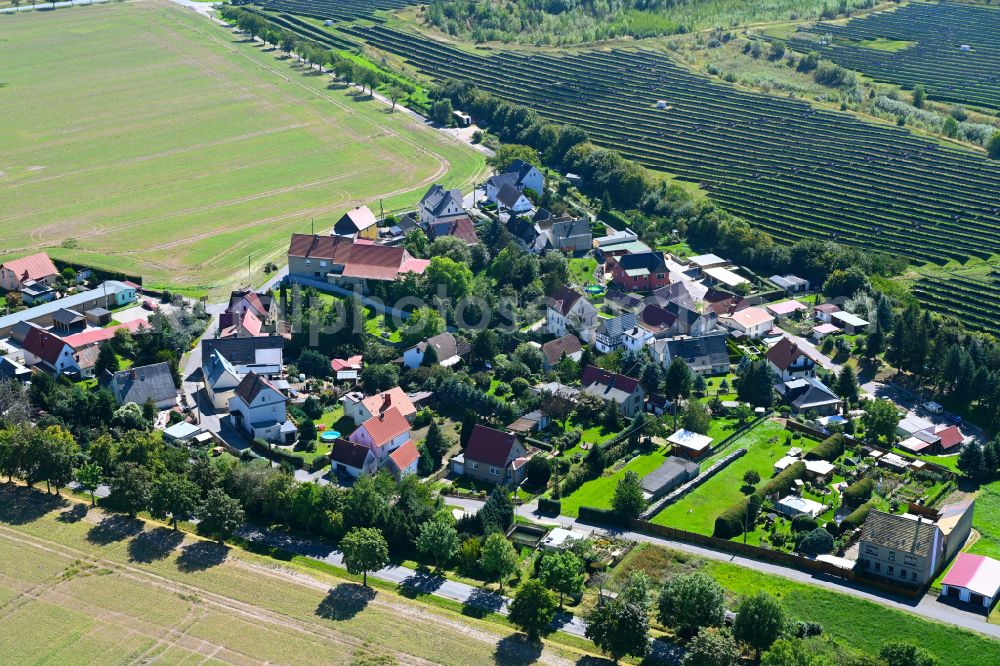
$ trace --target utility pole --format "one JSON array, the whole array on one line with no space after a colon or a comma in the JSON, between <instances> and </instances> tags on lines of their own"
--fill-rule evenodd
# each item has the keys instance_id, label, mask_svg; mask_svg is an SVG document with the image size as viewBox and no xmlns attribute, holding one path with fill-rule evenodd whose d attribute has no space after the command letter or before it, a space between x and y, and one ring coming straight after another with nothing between
<instances>
[{"instance_id":1,"label":"utility pole","mask_svg":"<svg viewBox=\"0 0 1000 666\"><path fill-rule=\"evenodd\" d=\"M385 217L384 214L383 199L381 198L379 199L380 209L380 221L384 222Z\"/></svg>"},{"instance_id":2,"label":"utility pole","mask_svg":"<svg viewBox=\"0 0 1000 666\"><path fill-rule=\"evenodd\" d=\"M314 218L311 218L311 234L315 236Z\"/></svg>"},{"instance_id":3,"label":"utility pole","mask_svg":"<svg viewBox=\"0 0 1000 666\"><path fill-rule=\"evenodd\" d=\"M252 279L251 274L252 276L251 263L251 255L248 255L248 288L252 288Z\"/></svg>"}]
</instances>

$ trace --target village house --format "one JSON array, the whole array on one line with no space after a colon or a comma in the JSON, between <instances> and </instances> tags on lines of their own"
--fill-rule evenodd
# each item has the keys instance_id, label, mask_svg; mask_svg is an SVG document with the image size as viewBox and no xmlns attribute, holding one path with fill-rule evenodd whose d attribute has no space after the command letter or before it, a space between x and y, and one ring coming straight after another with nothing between
<instances>
[{"instance_id":1,"label":"village house","mask_svg":"<svg viewBox=\"0 0 1000 666\"><path fill-rule=\"evenodd\" d=\"M535 254L539 254L545 250L546 239L540 230L539 225L523 217L512 215L506 220L505 227L519 247L524 250Z\"/></svg>"},{"instance_id":2,"label":"village house","mask_svg":"<svg viewBox=\"0 0 1000 666\"><path fill-rule=\"evenodd\" d=\"M415 259L403 248L373 244L369 241L354 241L348 238L301 234L293 234L288 249L289 281L296 282L328 284L350 290L356 288L367 294L371 282L395 281L399 276L407 273L422 274L429 264L429 260Z\"/></svg>"},{"instance_id":3,"label":"village house","mask_svg":"<svg viewBox=\"0 0 1000 666\"><path fill-rule=\"evenodd\" d=\"M378 234L377 219L373 212L366 206L359 205L346 213L336 222L333 228L333 235L354 239L361 238L375 240Z\"/></svg>"},{"instance_id":4,"label":"village house","mask_svg":"<svg viewBox=\"0 0 1000 666\"><path fill-rule=\"evenodd\" d=\"M295 442L298 428L286 417L286 407L287 399L273 383L263 376L250 372L244 376L229 402L230 418L235 429L246 434L250 439L260 439L278 444L291 444Z\"/></svg>"},{"instance_id":5,"label":"village house","mask_svg":"<svg viewBox=\"0 0 1000 666\"><path fill-rule=\"evenodd\" d=\"M629 351L638 351L642 349L647 345L652 343L655 338L653 332L640 325L629 328L623 332L621 338L623 348Z\"/></svg>"},{"instance_id":6,"label":"village house","mask_svg":"<svg viewBox=\"0 0 1000 666\"><path fill-rule=\"evenodd\" d=\"M0 338L11 335L14 328L20 325L28 323L43 327L54 326L54 314L60 310L69 310L82 313L99 308L110 310L133 302L137 299L136 285L114 280L108 280L94 289L67 295L59 299L47 302L0 317Z\"/></svg>"},{"instance_id":7,"label":"village house","mask_svg":"<svg viewBox=\"0 0 1000 666\"><path fill-rule=\"evenodd\" d=\"M334 378L338 381L358 381L363 367L363 355L356 355L345 359L332 359L330 363Z\"/></svg>"},{"instance_id":8,"label":"village house","mask_svg":"<svg viewBox=\"0 0 1000 666\"><path fill-rule=\"evenodd\" d=\"M578 361L582 358L583 350L580 340L574 334L568 334L550 341L542 345L541 349L543 356L543 370L548 371L556 367L563 358L568 358L574 361Z\"/></svg>"},{"instance_id":9,"label":"village house","mask_svg":"<svg viewBox=\"0 0 1000 666\"><path fill-rule=\"evenodd\" d=\"M426 228L437 222L460 217L468 217L463 204L463 197L461 191L457 189L448 190L439 184L433 184L421 199L418 206L419 221Z\"/></svg>"},{"instance_id":10,"label":"village house","mask_svg":"<svg viewBox=\"0 0 1000 666\"><path fill-rule=\"evenodd\" d=\"M737 311L719 316L718 323L729 329L734 336L755 339L761 338L774 327L775 318L763 309L758 307L747 307Z\"/></svg>"},{"instance_id":11,"label":"village house","mask_svg":"<svg viewBox=\"0 0 1000 666\"><path fill-rule=\"evenodd\" d=\"M731 366L724 333L719 332L697 337L686 336L657 340L653 342L651 352L664 368L668 368L675 358L683 359L694 373L705 376L723 375L729 372Z\"/></svg>"},{"instance_id":12,"label":"village house","mask_svg":"<svg viewBox=\"0 0 1000 666\"><path fill-rule=\"evenodd\" d=\"M768 350L765 356L768 365L777 376L784 382L799 378L815 376L815 361L804 352L797 344L787 337L783 337L780 341Z\"/></svg>"},{"instance_id":13,"label":"village house","mask_svg":"<svg viewBox=\"0 0 1000 666\"><path fill-rule=\"evenodd\" d=\"M583 252L589 250L592 244L592 234L589 222L586 218L575 219L567 216L559 218L551 218L541 222L536 222L545 240L545 249L551 249L569 253Z\"/></svg>"},{"instance_id":14,"label":"village house","mask_svg":"<svg viewBox=\"0 0 1000 666\"><path fill-rule=\"evenodd\" d=\"M676 334L676 325L679 317L674 313L669 312L661 306L654 303L647 303L642 306L638 314L638 319L639 325L650 331L655 339L660 339L672 336Z\"/></svg>"},{"instance_id":15,"label":"village house","mask_svg":"<svg viewBox=\"0 0 1000 666\"><path fill-rule=\"evenodd\" d=\"M278 310L277 300L271 291L257 292L250 290L239 290L231 292L226 312L242 314L251 312L264 323L271 323L277 318Z\"/></svg>"},{"instance_id":16,"label":"village house","mask_svg":"<svg viewBox=\"0 0 1000 666\"><path fill-rule=\"evenodd\" d=\"M361 392L352 392L345 395L341 398L345 415L353 420L356 426L373 417L395 408L406 418L408 422L412 423L417 411L410 397L399 387L394 387L389 390L366 397Z\"/></svg>"},{"instance_id":17,"label":"village house","mask_svg":"<svg viewBox=\"0 0 1000 666\"><path fill-rule=\"evenodd\" d=\"M516 486L523 481L528 455L528 451L515 435L477 424L473 429L464 452L451 460L453 472L480 481L496 484Z\"/></svg>"},{"instance_id":18,"label":"village house","mask_svg":"<svg viewBox=\"0 0 1000 666\"><path fill-rule=\"evenodd\" d=\"M433 222L429 225L428 232L429 237L433 240L443 237L452 236L458 238L470 246L479 243L478 238L473 221L468 216L454 217Z\"/></svg>"},{"instance_id":19,"label":"village house","mask_svg":"<svg viewBox=\"0 0 1000 666\"><path fill-rule=\"evenodd\" d=\"M797 413L813 412L821 416L839 413L842 399L815 377L809 376L790 380L776 385L775 389L783 401L791 407L793 411Z\"/></svg>"},{"instance_id":20,"label":"village house","mask_svg":"<svg viewBox=\"0 0 1000 666\"><path fill-rule=\"evenodd\" d=\"M404 351L403 356L403 365L410 369L423 365L429 348L433 349L436 359L435 364L445 367L452 367L460 363L462 359L470 350L470 345L464 341L459 341L452 333L444 332L420 342Z\"/></svg>"},{"instance_id":21,"label":"village house","mask_svg":"<svg viewBox=\"0 0 1000 666\"><path fill-rule=\"evenodd\" d=\"M273 377L281 374L283 369L283 360L284 338L280 336L271 335L258 337L202 338L201 345L203 364L217 350L233 367L240 376L251 372L268 377Z\"/></svg>"},{"instance_id":22,"label":"village house","mask_svg":"<svg viewBox=\"0 0 1000 666\"><path fill-rule=\"evenodd\" d=\"M636 291L652 291L667 285L670 281L663 253L651 251L624 255L610 259L611 282L623 291L629 292Z\"/></svg>"},{"instance_id":23,"label":"village house","mask_svg":"<svg viewBox=\"0 0 1000 666\"><path fill-rule=\"evenodd\" d=\"M356 479L363 475L376 473L378 469L378 464L374 454L369 447L343 438L338 437L334 442L329 455L332 469L335 473L344 474Z\"/></svg>"},{"instance_id":24,"label":"village house","mask_svg":"<svg viewBox=\"0 0 1000 666\"><path fill-rule=\"evenodd\" d=\"M202 372L205 391L211 403L216 410L228 411L230 400L243 377L219 350L213 350L202 362Z\"/></svg>"},{"instance_id":25,"label":"village house","mask_svg":"<svg viewBox=\"0 0 1000 666\"><path fill-rule=\"evenodd\" d=\"M24 365L29 366L35 366L57 376L64 374L73 374L82 375L82 371L75 354L75 350L61 338L50 332L36 326L29 326L21 344L24 355Z\"/></svg>"},{"instance_id":26,"label":"village house","mask_svg":"<svg viewBox=\"0 0 1000 666\"><path fill-rule=\"evenodd\" d=\"M539 195L544 193L544 177L538 168L519 159L515 159L503 172L491 176L485 183L486 198L489 202L496 203L500 192L505 186L510 186L520 193L528 189Z\"/></svg>"},{"instance_id":27,"label":"village house","mask_svg":"<svg viewBox=\"0 0 1000 666\"><path fill-rule=\"evenodd\" d=\"M824 323L833 323L832 316L833 314L841 311L838 305L830 303L825 303L815 306L813 309L814 318L818 321Z\"/></svg>"},{"instance_id":28,"label":"village house","mask_svg":"<svg viewBox=\"0 0 1000 666\"><path fill-rule=\"evenodd\" d=\"M158 410L169 409L177 405L177 390L168 364L163 362L144 366L135 367L113 373L108 381L108 386L119 405L134 403L142 406L151 401Z\"/></svg>"},{"instance_id":29,"label":"village house","mask_svg":"<svg viewBox=\"0 0 1000 666\"><path fill-rule=\"evenodd\" d=\"M7 291L21 291L27 282L42 283L51 287L55 282L58 276L58 272L54 264L47 254L43 252L0 263L0 289Z\"/></svg>"},{"instance_id":30,"label":"village house","mask_svg":"<svg viewBox=\"0 0 1000 666\"><path fill-rule=\"evenodd\" d=\"M504 184L496 194L496 202L499 210L508 212L513 215L520 215L528 213L533 210L533 205L530 199L526 196L524 192L508 184Z\"/></svg>"},{"instance_id":31,"label":"village house","mask_svg":"<svg viewBox=\"0 0 1000 666\"><path fill-rule=\"evenodd\" d=\"M612 373L589 364L582 373L581 382L584 392L594 395L605 401L612 401L619 405L625 417L631 418L643 410L643 404L645 397L645 392L639 380L622 374Z\"/></svg>"},{"instance_id":32,"label":"village house","mask_svg":"<svg viewBox=\"0 0 1000 666\"><path fill-rule=\"evenodd\" d=\"M218 338L238 338L257 337L268 334L264 329L264 323L250 308L242 312L228 312L220 313L218 334Z\"/></svg>"},{"instance_id":33,"label":"village house","mask_svg":"<svg viewBox=\"0 0 1000 666\"><path fill-rule=\"evenodd\" d=\"M548 333L561 337L570 332L575 332L584 342L590 342L598 317L597 308L592 304L580 293L567 286L563 286L550 298L546 312L546 329Z\"/></svg>"},{"instance_id":34,"label":"village house","mask_svg":"<svg viewBox=\"0 0 1000 666\"><path fill-rule=\"evenodd\" d=\"M387 468L397 479L407 474L416 472L419 455L415 446L411 439L410 424L397 407L390 407L363 422L348 438L352 442L368 447L373 452L378 468Z\"/></svg>"},{"instance_id":35,"label":"village house","mask_svg":"<svg viewBox=\"0 0 1000 666\"><path fill-rule=\"evenodd\" d=\"M630 313L624 313L612 318L598 318L595 334L595 348L602 353L610 353L624 347L624 336L625 332L637 326L637 319L635 315Z\"/></svg>"},{"instance_id":36,"label":"village house","mask_svg":"<svg viewBox=\"0 0 1000 666\"><path fill-rule=\"evenodd\" d=\"M859 567L865 574L897 583L921 587L935 578L943 562L944 537L937 525L924 516L907 514L898 515L872 509L865 522L859 544Z\"/></svg>"}]
</instances>

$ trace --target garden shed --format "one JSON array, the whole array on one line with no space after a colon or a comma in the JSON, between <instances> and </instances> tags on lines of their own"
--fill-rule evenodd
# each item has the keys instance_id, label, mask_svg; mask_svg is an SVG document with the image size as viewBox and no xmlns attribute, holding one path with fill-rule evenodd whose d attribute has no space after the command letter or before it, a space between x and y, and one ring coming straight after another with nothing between
<instances>
[{"instance_id":1,"label":"garden shed","mask_svg":"<svg viewBox=\"0 0 1000 666\"><path fill-rule=\"evenodd\" d=\"M643 477L641 483L644 492L652 499L657 499L698 476L700 469L700 464L675 456L669 456L662 465Z\"/></svg>"}]
</instances>

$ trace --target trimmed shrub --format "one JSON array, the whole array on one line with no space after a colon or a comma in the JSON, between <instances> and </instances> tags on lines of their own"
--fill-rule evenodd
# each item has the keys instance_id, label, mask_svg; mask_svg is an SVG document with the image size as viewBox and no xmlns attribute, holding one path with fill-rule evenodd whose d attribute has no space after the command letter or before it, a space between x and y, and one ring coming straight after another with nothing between
<instances>
[{"instance_id":1,"label":"trimmed shrub","mask_svg":"<svg viewBox=\"0 0 1000 666\"><path fill-rule=\"evenodd\" d=\"M540 498L538 502L539 512L544 514L557 515L561 513L561 502L562 501L548 498Z\"/></svg>"},{"instance_id":2,"label":"trimmed shrub","mask_svg":"<svg viewBox=\"0 0 1000 666\"><path fill-rule=\"evenodd\" d=\"M846 516L840 525L840 532L843 534L864 524L867 517L874 505L870 501L859 507Z\"/></svg>"},{"instance_id":3,"label":"trimmed shrub","mask_svg":"<svg viewBox=\"0 0 1000 666\"><path fill-rule=\"evenodd\" d=\"M794 485L794 481L803 477L806 472L806 467L804 461L797 461L788 467L776 476L767 481L758 491L759 495L764 498L772 494L784 495L790 491Z\"/></svg>"},{"instance_id":4,"label":"trimmed shrub","mask_svg":"<svg viewBox=\"0 0 1000 666\"><path fill-rule=\"evenodd\" d=\"M813 518L807 514L801 514L794 517L791 522L791 527L794 532L810 532L814 530L818 527L818 522Z\"/></svg>"},{"instance_id":5,"label":"trimmed shrub","mask_svg":"<svg viewBox=\"0 0 1000 666\"><path fill-rule=\"evenodd\" d=\"M621 517L611 509L602 509L594 507L584 506L579 507L578 521L602 524L621 524Z\"/></svg>"},{"instance_id":6,"label":"trimmed shrub","mask_svg":"<svg viewBox=\"0 0 1000 666\"><path fill-rule=\"evenodd\" d=\"M814 556L831 552L834 546L834 540L832 535L824 529L818 528L805 535L799 543L798 550L803 553Z\"/></svg>"},{"instance_id":7,"label":"trimmed shrub","mask_svg":"<svg viewBox=\"0 0 1000 666\"><path fill-rule=\"evenodd\" d=\"M843 433L835 433L826 439L805 455L806 459L811 460L821 460L834 461L844 453L845 447L845 441Z\"/></svg>"},{"instance_id":8,"label":"trimmed shrub","mask_svg":"<svg viewBox=\"0 0 1000 666\"><path fill-rule=\"evenodd\" d=\"M861 506L871 498L874 488L874 482L869 478L865 478L849 486L843 491L841 497L844 505L854 508Z\"/></svg>"},{"instance_id":9,"label":"trimmed shrub","mask_svg":"<svg viewBox=\"0 0 1000 666\"><path fill-rule=\"evenodd\" d=\"M713 533L715 538L728 539L743 534L745 525L750 526L754 524L762 502L760 495L752 494L724 511L716 518Z\"/></svg>"}]
</instances>

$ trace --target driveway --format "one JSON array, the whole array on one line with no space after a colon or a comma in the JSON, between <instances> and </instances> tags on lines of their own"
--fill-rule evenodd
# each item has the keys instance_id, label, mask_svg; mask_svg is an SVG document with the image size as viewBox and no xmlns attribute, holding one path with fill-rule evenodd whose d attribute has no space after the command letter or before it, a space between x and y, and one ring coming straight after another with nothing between
<instances>
[{"instance_id":1,"label":"driveway","mask_svg":"<svg viewBox=\"0 0 1000 666\"><path fill-rule=\"evenodd\" d=\"M920 396L908 390L893 384L872 381L861 385L863 391L878 398L890 400L906 412L908 416L917 415L930 421L936 425L947 426L952 425L950 420L952 414L946 411L939 414L932 414L919 408L923 401ZM968 422L964 422L959 428L963 434L974 438L980 441L986 441L990 439L982 429Z\"/></svg>"}]
</instances>

